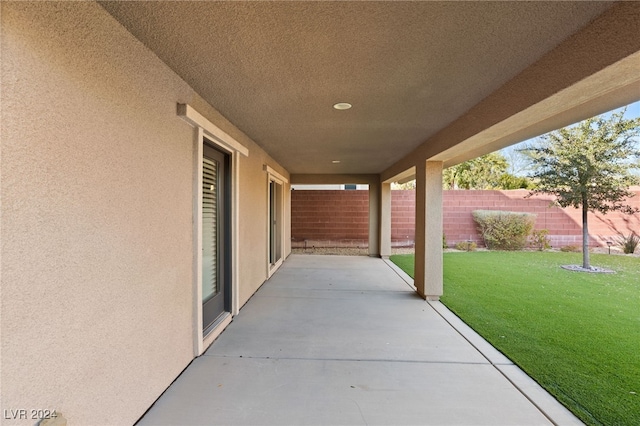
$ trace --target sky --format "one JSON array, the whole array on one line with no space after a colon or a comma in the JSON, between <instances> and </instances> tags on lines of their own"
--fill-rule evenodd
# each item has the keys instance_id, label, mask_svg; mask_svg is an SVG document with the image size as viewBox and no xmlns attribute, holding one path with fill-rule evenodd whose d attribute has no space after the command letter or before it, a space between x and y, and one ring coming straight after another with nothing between
<instances>
[{"instance_id":1,"label":"sky","mask_svg":"<svg viewBox=\"0 0 640 426\"><path fill-rule=\"evenodd\" d=\"M624 115L628 118L635 118L640 116L640 101L638 101L628 106L627 113Z\"/></svg>"},{"instance_id":2,"label":"sky","mask_svg":"<svg viewBox=\"0 0 640 426\"><path fill-rule=\"evenodd\" d=\"M528 143L529 143L537 138L533 138L500 150L507 158L510 163L518 163L517 159L517 155L513 154L515 150L522 148ZM640 117L640 101L627 105L627 109L624 118L629 119ZM519 170L519 164L510 164L510 173L521 175L523 174L521 170ZM613 113L618 112L624 108L622 107L605 113L605 115L609 115Z\"/></svg>"}]
</instances>

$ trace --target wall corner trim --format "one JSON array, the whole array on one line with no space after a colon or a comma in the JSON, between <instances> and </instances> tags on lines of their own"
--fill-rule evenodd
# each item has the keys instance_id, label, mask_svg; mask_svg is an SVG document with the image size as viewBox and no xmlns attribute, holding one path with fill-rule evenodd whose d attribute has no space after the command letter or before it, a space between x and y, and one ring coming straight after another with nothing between
<instances>
[{"instance_id":1,"label":"wall corner trim","mask_svg":"<svg viewBox=\"0 0 640 426\"><path fill-rule=\"evenodd\" d=\"M220 144L231 151L238 152L245 156L248 156L249 152L247 148L241 144L232 137L210 121L188 104L183 104L177 103L177 115L196 128L202 128L206 136L214 138Z\"/></svg>"}]
</instances>

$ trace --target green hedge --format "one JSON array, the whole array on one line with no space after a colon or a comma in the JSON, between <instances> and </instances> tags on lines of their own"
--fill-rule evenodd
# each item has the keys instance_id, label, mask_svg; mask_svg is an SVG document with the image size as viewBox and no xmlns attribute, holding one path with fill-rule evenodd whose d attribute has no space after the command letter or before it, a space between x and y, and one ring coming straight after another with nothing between
<instances>
[{"instance_id":1,"label":"green hedge","mask_svg":"<svg viewBox=\"0 0 640 426\"><path fill-rule=\"evenodd\" d=\"M491 250L521 250L526 246L528 237L532 230L535 222L536 214L502 211L478 210L472 212L473 217L484 240L486 247Z\"/></svg>"}]
</instances>

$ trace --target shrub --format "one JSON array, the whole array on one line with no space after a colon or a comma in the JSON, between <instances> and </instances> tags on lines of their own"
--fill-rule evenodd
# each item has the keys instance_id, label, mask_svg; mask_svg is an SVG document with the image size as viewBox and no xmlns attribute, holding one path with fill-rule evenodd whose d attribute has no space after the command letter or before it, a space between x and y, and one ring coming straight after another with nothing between
<instances>
[{"instance_id":1,"label":"shrub","mask_svg":"<svg viewBox=\"0 0 640 426\"><path fill-rule=\"evenodd\" d=\"M533 230L530 240L531 245L541 251L551 248L550 241L548 237L548 229L542 229L540 230Z\"/></svg>"},{"instance_id":2,"label":"shrub","mask_svg":"<svg viewBox=\"0 0 640 426\"><path fill-rule=\"evenodd\" d=\"M462 241L455 244L455 248L456 250L465 251L474 251L478 248L476 243L472 241L468 242L464 241Z\"/></svg>"},{"instance_id":3,"label":"shrub","mask_svg":"<svg viewBox=\"0 0 640 426\"><path fill-rule=\"evenodd\" d=\"M560 251L565 252L579 252L583 250L579 247L575 245L567 245L560 248Z\"/></svg>"},{"instance_id":4,"label":"shrub","mask_svg":"<svg viewBox=\"0 0 640 426\"><path fill-rule=\"evenodd\" d=\"M488 249L493 250L520 250L524 248L527 242L527 238L533 228L535 220L535 214L526 213L501 211L477 210L472 212L475 221Z\"/></svg>"},{"instance_id":5,"label":"shrub","mask_svg":"<svg viewBox=\"0 0 640 426\"><path fill-rule=\"evenodd\" d=\"M616 240L617 245L620 246L625 254L633 254L640 243L640 236L639 236L633 232L627 236L621 234Z\"/></svg>"},{"instance_id":6,"label":"shrub","mask_svg":"<svg viewBox=\"0 0 640 426\"><path fill-rule=\"evenodd\" d=\"M444 233L442 236L442 245L443 249L447 249L448 247L448 245L446 240L446 236Z\"/></svg>"}]
</instances>

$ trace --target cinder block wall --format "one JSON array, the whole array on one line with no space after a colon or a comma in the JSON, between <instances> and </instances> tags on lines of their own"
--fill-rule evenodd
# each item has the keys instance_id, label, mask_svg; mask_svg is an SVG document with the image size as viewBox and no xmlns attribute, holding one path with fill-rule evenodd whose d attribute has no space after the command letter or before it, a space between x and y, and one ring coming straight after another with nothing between
<instances>
[{"instance_id":1,"label":"cinder block wall","mask_svg":"<svg viewBox=\"0 0 640 426\"><path fill-rule=\"evenodd\" d=\"M581 212L573 208L550 207L553 197L545 195L526 198L528 190L494 191L472 191L443 191L444 234L450 247L460 241L473 240L481 245L482 241L472 217L472 211L482 209L533 213L537 215L535 229L548 229L552 246L580 245L582 241ZM297 190L292 192L292 229L293 247L316 246L347 246L366 245L368 236L368 191L315 191ZM628 234L634 231L640 234L640 215L628 215L612 211L606 215L589 213L590 246L606 246L606 242L619 233ZM392 191L392 246L413 244L415 235L415 191ZM640 208L640 187L633 187L637 196L629 200L630 205Z\"/></svg>"},{"instance_id":2,"label":"cinder block wall","mask_svg":"<svg viewBox=\"0 0 640 426\"><path fill-rule=\"evenodd\" d=\"M460 241L472 240L481 243L482 239L478 233L472 217L472 211L481 209L486 210L497 210L535 213L536 217L535 229L548 229L552 246L582 245L582 226L581 211L574 208L563 208L552 206L553 197L549 195L539 195L527 198L529 191L525 190L493 191L471 191L444 191L443 201L444 219L443 225L448 244L452 245ZM606 241L620 233L627 235L632 232L640 233L640 216L623 214L618 212L611 212L606 215L598 213L589 213L588 221L591 246L606 246ZM637 195L628 201L630 205L640 208L640 188L634 187L634 191Z\"/></svg>"},{"instance_id":3,"label":"cinder block wall","mask_svg":"<svg viewBox=\"0 0 640 426\"><path fill-rule=\"evenodd\" d=\"M291 195L291 225L292 247L361 246L368 246L369 197L368 191L356 190L292 190Z\"/></svg>"},{"instance_id":4,"label":"cinder block wall","mask_svg":"<svg viewBox=\"0 0 640 426\"><path fill-rule=\"evenodd\" d=\"M415 191L396 190L392 192L392 207L391 212L392 224L391 229L393 245L412 245L415 237Z\"/></svg>"},{"instance_id":5,"label":"cinder block wall","mask_svg":"<svg viewBox=\"0 0 640 426\"><path fill-rule=\"evenodd\" d=\"M551 197L544 196L533 198L525 198L529 191L524 190L503 191L470 191L446 191L443 201L444 215L444 230L449 246L461 241L472 240L482 246L482 237L478 234L472 215L473 210L498 210L533 213L537 215L535 229L549 229L549 237L553 246L577 245L581 244L582 238L581 224L572 220L562 209L555 207L550 207ZM595 244L593 238L589 244Z\"/></svg>"}]
</instances>

